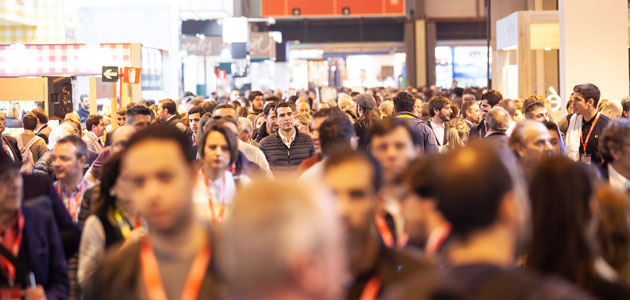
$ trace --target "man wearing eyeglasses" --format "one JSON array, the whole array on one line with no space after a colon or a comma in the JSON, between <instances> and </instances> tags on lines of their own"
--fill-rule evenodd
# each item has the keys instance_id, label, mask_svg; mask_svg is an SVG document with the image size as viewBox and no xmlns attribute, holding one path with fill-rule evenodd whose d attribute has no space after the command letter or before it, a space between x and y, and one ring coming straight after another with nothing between
<instances>
[{"instance_id":1,"label":"man wearing eyeglasses","mask_svg":"<svg viewBox=\"0 0 630 300\"><path fill-rule=\"evenodd\" d=\"M602 157L598 147L599 140L604 130L610 121L610 118L598 112L597 108L600 97L600 91L598 87L590 83L576 85L573 89L573 95L570 101L573 103L575 114L570 121L566 139L566 153L568 157L574 160L579 160L587 164L601 164Z\"/></svg>"}]
</instances>

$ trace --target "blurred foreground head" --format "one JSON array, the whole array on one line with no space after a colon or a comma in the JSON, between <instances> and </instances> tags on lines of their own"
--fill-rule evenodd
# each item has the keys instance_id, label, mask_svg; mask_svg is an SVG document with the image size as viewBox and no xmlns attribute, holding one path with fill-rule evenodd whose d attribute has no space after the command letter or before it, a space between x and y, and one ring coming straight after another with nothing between
<instances>
[{"instance_id":1,"label":"blurred foreground head","mask_svg":"<svg viewBox=\"0 0 630 300\"><path fill-rule=\"evenodd\" d=\"M472 237L490 232L502 232L509 236L513 246L517 247L523 240L527 231L529 209L526 192L521 177L514 172L518 168L514 156L505 149L497 147L491 143L473 143L471 145L446 154L442 160L441 172L437 173L434 194L438 201L438 208L445 218L452 226L452 234L466 244Z\"/></svg>"},{"instance_id":2,"label":"blurred foreground head","mask_svg":"<svg viewBox=\"0 0 630 300\"><path fill-rule=\"evenodd\" d=\"M222 228L218 244L218 252L219 266L224 274L232 299L281 299L285 297L293 299L340 299L345 265L342 239L332 200L306 185L298 184L292 181L279 180L274 182L262 181L254 183L239 192L234 200L231 215Z\"/></svg>"}]
</instances>

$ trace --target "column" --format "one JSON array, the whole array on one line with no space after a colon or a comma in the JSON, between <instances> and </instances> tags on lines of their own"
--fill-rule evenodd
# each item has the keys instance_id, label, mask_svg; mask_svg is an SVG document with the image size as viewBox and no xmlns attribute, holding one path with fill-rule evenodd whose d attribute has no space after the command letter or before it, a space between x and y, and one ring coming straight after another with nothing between
<instances>
[{"instance_id":1,"label":"column","mask_svg":"<svg viewBox=\"0 0 630 300\"><path fill-rule=\"evenodd\" d=\"M628 44L628 2L624 0L559 0L560 44L560 87L563 104L563 115L566 114L566 102L575 85L585 83L593 83L601 89L601 99L613 99L618 100L629 94L629 67Z\"/></svg>"}]
</instances>

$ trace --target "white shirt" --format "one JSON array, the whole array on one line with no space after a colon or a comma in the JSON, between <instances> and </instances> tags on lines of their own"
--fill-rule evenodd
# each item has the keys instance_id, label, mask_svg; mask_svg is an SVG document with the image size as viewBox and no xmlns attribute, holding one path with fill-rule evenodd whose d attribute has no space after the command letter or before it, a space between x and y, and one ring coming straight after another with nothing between
<instances>
[{"instance_id":1,"label":"white shirt","mask_svg":"<svg viewBox=\"0 0 630 300\"><path fill-rule=\"evenodd\" d=\"M238 143L238 150L242 152L247 159L257 165L265 172L265 176L269 178L274 178L270 170L269 164L263 152L258 148L242 141L239 138Z\"/></svg>"},{"instance_id":2,"label":"white shirt","mask_svg":"<svg viewBox=\"0 0 630 300\"><path fill-rule=\"evenodd\" d=\"M614 169L614 168L610 163L608 166L609 178L609 182L612 188L618 189L624 192L630 190L630 181Z\"/></svg>"},{"instance_id":3,"label":"white shirt","mask_svg":"<svg viewBox=\"0 0 630 300\"><path fill-rule=\"evenodd\" d=\"M202 171L200 170L198 175L198 179L193 191L193 199L196 215L202 219L207 220L211 220L212 218L209 202L210 198L216 204L225 204L224 220L229 215L229 211L236 189L234 178L232 174L229 170L225 172L223 176L213 181L209 181L209 187L206 186L205 177ZM250 183L249 178L242 173L239 177L240 183L244 185Z\"/></svg>"},{"instance_id":4,"label":"white shirt","mask_svg":"<svg viewBox=\"0 0 630 300\"><path fill-rule=\"evenodd\" d=\"M512 133L516 125L516 122L512 120L508 120L509 124L507 131L506 129L506 134L508 137L511 136Z\"/></svg>"},{"instance_id":5,"label":"white shirt","mask_svg":"<svg viewBox=\"0 0 630 300\"><path fill-rule=\"evenodd\" d=\"M281 138L282 141L290 150L291 144L294 140L296 136L297 132L297 130L296 129L292 130L294 131L291 137L288 140L282 133L278 132L278 133Z\"/></svg>"},{"instance_id":6,"label":"white shirt","mask_svg":"<svg viewBox=\"0 0 630 300\"><path fill-rule=\"evenodd\" d=\"M326 159L323 159L313 165L302 173L299 179L301 182L310 183L314 183L322 181L324 178L324 167Z\"/></svg>"},{"instance_id":7,"label":"white shirt","mask_svg":"<svg viewBox=\"0 0 630 300\"><path fill-rule=\"evenodd\" d=\"M440 150L441 151L445 143L445 129L444 124L440 125L435 123L431 121L430 124L435 136L436 136L438 142L438 146Z\"/></svg>"}]
</instances>

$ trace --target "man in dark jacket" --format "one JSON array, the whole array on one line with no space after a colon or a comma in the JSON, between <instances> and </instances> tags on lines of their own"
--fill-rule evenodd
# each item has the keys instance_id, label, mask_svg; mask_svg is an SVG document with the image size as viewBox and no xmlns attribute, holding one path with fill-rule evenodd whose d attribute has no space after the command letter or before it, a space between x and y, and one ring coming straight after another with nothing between
<instances>
[{"instance_id":1,"label":"man in dark jacket","mask_svg":"<svg viewBox=\"0 0 630 300\"><path fill-rule=\"evenodd\" d=\"M485 123L485 118L490 109L498 105L503 98L501 93L496 90L490 90L482 95L480 109L481 107L482 121L478 125L472 128L469 133L469 138L472 142L472 140L480 139L485 137L487 133Z\"/></svg>"},{"instance_id":2,"label":"man in dark jacket","mask_svg":"<svg viewBox=\"0 0 630 300\"><path fill-rule=\"evenodd\" d=\"M429 153L438 152L439 148L438 149L437 141L433 132L429 126L425 123L413 112L415 103L416 102L412 95L406 92L402 92L397 94L393 101L394 103L394 118L398 118L407 119L416 136L419 143L419 147L422 149L423 153Z\"/></svg>"},{"instance_id":3,"label":"man in dark jacket","mask_svg":"<svg viewBox=\"0 0 630 300\"><path fill-rule=\"evenodd\" d=\"M276 104L271 103L264 107L263 115L264 113L265 122L255 132L253 138L258 144L266 137L273 134L277 131L278 127L275 109Z\"/></svg>"},{"instance_id":4,"label":"man in dark jacket","mask_svg":"<svg viewBox=\"0 0 630 300\"><path fill-rule=\"evenodd\" d=\"M22 164L22 160L21 153L19 150L16 139L14 137L7 135L3 135L6 125L6 114L0 111L0 149L6 153L12 160L20 165Z\"/></svg>"},{"instance_id":5,"label":"man in dark jacket","mask_svg":"<svg viewBox=\"0 0 630 300\"><path fill-rule=\"evenodd\" d=\"M177 111L177 104L173 100L169 99L165 99L160 101L158 112L158 118L161 123L169 124L175 126L183 132L185 132L187 128L181 121L181 119Z\"/></svg>"},{"instance_id":6,"label":"man in dark jacket","mask_svg":"<svg viewBox=\"0 0 630 300\"><path fill-rule=\"evenodd\" d=\"M68 299L69 283L64 251L55 221L50 212L38 207L22 206L23 194L23 181L16 164L4 153L0 152L0 216L0 236L4 250L2 257L8 257L10 262L1 261L2 271L0 271L0 285L3 289L12 282L25 293L26 299ZM36 282L32 282L28 275L32 272Z\"/></svg>"},{"instance_id":7,"label":"man in dark jacket","mask_svg":"<svg viewBox=\"0 0 630 300\"><path fill-rule=\"evenodd\" d=\"M302 161L314 155L315 152L312 140L308 135L301 134L295 127L295 109L293 103L289 102L282 102L276 106L276 112L279 128L276 133L265 138L260 143L259 148L263 151L269 163L272 172L276 175L296 170Z\"/></svg>"}]
</instances>

